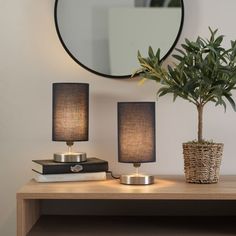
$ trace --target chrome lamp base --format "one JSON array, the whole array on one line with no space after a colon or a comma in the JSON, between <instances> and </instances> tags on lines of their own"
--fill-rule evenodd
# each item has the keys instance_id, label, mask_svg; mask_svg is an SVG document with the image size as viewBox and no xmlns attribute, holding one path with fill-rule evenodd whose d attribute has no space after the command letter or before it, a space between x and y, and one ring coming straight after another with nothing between
<instances>
[{"instance_id":1,"label":"chrome lamp base","mask_svg":"<svg viewBox=\"0 0 236 236\"><path fill-rule=\"evenodd\" d=\"M148 175L137 174L133 174L131 175L121 175L120 179L120 183L122 184L131 185L147 185L154 184L154 176Z\"/></svg>"},{"instance_id":2,"label":"chrome lamp base","mask_svg":"<svg viewBox=\"0 0 236 236\"><path fill-rule=\"evenodd\" d=\"M87 160L87 158L86 153L79 152L75 153L74 152L72 153L54 153L54 161L57 162L70 163L73 162L83 162Z\"/></svg>"}]
</instances>

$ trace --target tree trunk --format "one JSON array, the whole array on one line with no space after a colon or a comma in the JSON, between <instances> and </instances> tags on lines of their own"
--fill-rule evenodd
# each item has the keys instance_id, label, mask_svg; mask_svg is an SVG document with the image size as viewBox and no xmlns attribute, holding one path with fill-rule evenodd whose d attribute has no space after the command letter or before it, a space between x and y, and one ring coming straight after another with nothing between
<instances>
[{"instance_id":1,"label":"tree trunk","mask_svg":"<svg viewBox=\"0 0 236 236\"><path fill-rule=\"evenodd\" d=\"M198 142L202 142L203 140L203 106L204 105L200 104L197 106L198 114Z\"/></svg>"}]
</instances>

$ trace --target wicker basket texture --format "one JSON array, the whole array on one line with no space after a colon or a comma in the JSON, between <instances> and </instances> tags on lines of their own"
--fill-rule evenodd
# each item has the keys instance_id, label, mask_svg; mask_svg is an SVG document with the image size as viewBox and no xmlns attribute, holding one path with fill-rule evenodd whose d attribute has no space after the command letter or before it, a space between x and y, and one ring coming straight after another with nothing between
<instances>
[{"instance_id":1,"label":"wicker basket texture","mask_svg":"<svg viewBox=\"0 0 236 236\"><path fill-rule=\"evenodd\" d=\"M191 183L217 183L219 180L219 174L223 151L223 144L221 143L204 144L194 143L184 143L183 145L184 163L184 167L186 182Z\"/></svg>"}]
</instances>

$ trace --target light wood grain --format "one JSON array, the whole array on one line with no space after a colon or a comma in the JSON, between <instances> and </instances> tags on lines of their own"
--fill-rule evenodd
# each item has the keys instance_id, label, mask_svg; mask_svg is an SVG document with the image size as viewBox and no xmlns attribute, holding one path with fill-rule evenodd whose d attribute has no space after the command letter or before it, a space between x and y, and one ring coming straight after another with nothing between
<instances>
[{"instance_id":1,"label":"light wood grain","mask_svg":"<svg viewBox=\"0 0 236 236\"><path fill-rule=\"evenodd\" d=\"M38 183L32 180L18 191L17 196L18 199L96 199L144 199L149 200L161 199L202 200L236 200L236 176L222 176L219 183L215 184L190 184L185 182L184 177L180 176L161 176L156 178L155 184L147 186L135 186L121 185L118 180L93 181L89 182L74 182L52 183Z\"/></svg>"},{"instance_id":2,"label":"light wood grain","mask_svg":"<svg viewBox=\"0 0 236 236\"><path fill-rule=\"evenodd\" d=\"M17 199L17 235L27 235L27 233L31 230L32 226L36 223L40 216L40 202L39 200L21 199Z\"/></svg>"},{"instance_id":3,"label":"light wood grain","mask_svg":"<svg viewBox=\"0 0 236 236\"><path fill-rule=\"evenodd\" d=\"M69 200L76 199L80 200L85 199L97 200L101 199L106 200L173 200L236 200L236 176L222 176L220 182L216 184L190 184L185 182L184 177L180 176L161 176L156 177L155 184L147 186L135 186L121 185L118 180L93 181L89 182L74 182L52 183L38 183L32 180L17 192L17 236L26 236L37 221L40 216L40 201L44 199L67 199Z\"/></svg>"}]
</instances>

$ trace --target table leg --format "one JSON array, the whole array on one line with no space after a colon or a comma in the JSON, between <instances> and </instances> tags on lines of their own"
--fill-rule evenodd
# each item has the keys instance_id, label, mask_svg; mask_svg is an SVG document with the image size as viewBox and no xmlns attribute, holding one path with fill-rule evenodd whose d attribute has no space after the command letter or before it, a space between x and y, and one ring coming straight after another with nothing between
<instances>
[{"instance_id":1,"label":"table leg","mask_svg":"<svg viewBox=\"0 0 236 236\"><path fill-rule=\"evenodd\" d=\"M26 199L20 198L18 199L17 200L17 236L26 236L27 234L33 226L37 221L40 216L40 200L34 199Z\"/></svg>"}]
</instances>

